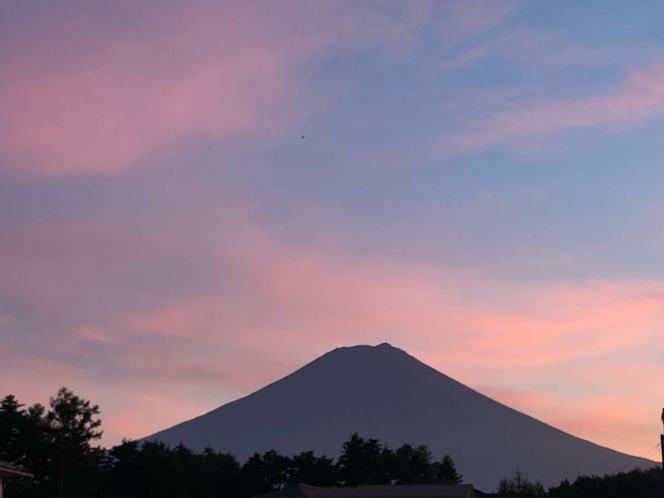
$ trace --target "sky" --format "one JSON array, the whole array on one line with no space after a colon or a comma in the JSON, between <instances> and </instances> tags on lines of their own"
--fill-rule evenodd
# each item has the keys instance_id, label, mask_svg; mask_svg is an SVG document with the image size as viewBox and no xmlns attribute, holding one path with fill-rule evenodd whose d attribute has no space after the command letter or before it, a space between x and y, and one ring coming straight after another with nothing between
<instances>
[{"instance_id":1,"label":"sky","mask_svg":"<svg viewBox=\"0 0 664 498\"><path fill-rule=\"evenodd\" d=\"M480 392L575 435L624 452L656 459L664 397L664 42L664 4L657 1L378 1L82 1L4 0L0 6L0 396L14 393L23 404L44 403L63 385L100 406L105 446L148 435L250 393L337 347L387 342Z\"/></svg>"}]
</instances>

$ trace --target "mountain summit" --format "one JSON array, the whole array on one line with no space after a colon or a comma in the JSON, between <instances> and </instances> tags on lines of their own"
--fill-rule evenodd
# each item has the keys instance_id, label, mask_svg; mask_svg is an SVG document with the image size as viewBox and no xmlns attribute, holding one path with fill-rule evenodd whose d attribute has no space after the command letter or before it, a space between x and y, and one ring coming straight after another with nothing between
<instances>
[{"instance_id":1,"label":"mountain summit","mask_svg":"<svg viewBox=\"0 0 664 498\"><path fill-rule=\"evenodd\" d=\"M484 489L494 489L502 477L511 476L517 469L548 486L585 474L599 475L636 467L651 467L655 462L626 455L575 437L492 400L428 366L401 350L385 343L377 346L359 346L335 349L287 376L245 397L222 406L206 414L145 438L175 445L181 442L192 449L201 450L206 446L234 454L242 461L254 453L274 449L286 455L314 449L317 455L338 456L343 442L355 431L365 438L377 438L393 447L406 443L427 445L437 459L449 452L466 481Z\"/></svg>"}]
</instances>

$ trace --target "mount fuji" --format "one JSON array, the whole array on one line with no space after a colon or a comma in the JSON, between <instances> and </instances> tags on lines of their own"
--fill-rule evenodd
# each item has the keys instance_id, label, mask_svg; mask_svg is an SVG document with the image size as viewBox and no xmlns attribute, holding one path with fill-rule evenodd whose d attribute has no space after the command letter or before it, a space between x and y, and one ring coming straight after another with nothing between
<instances>
[{"instance_id":1,"label":"mount fuji","mask_svg":"<svg viewBox=\"0 0 664 498\"><path fill-rule=\"evenodd\" d=\"M313 450L317 455L338 456L343 442L355 431L365 438L376 438L394 448L406 443L413 445L426 444L436 459L447 453L451 455L464 480L482 489L495 489L501 478L511 476L517 468L530 478L539 480L546 486L556 485L566 478L572 480L579 475L599 475L637 467L650 468L655 462L630 456L573 436L488 398L419 361L405 352L388 344L374 346L359 346L335 349L287 376L245 397L224 405L208 413L145 438L175 445L181 442L196 451L208 446L234 454L241 462L253 453L274 449L283 454L293 454Z\"/></svg>"}]
</instances>

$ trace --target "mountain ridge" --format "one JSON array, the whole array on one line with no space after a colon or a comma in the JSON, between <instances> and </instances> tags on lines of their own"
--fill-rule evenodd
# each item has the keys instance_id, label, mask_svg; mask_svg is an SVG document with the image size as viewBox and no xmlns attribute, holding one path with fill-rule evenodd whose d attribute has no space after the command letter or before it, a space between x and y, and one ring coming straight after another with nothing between
<instances>
[{"instance_id":1,"label":"mountain ridge","mask_svg":"<svg viewBox=\"0 0 664 498\"><path fill-rule=\"evenodd\" d=\"M287 455L310 450L336 458L349 434L357 432L365 438L374 437L395 448L403 443L427 445L436 458L449 452L466 481L484 489L494 489L500 478L510 475L518 469L548 485L555 485L565 478L572 479L581 474L602 474L626 468L654 466L655 462L626 455L566 433L490 398L421 362L401 349L383 343L376 346L365 345L336 348L284 377L248 395L195 418L159 432L144 439L162 441L173 445L181 442L195 450L201 450L208 445L220 451L228 451L242 460L254 453L274 449Z\"/></svg>"}]
</instances>

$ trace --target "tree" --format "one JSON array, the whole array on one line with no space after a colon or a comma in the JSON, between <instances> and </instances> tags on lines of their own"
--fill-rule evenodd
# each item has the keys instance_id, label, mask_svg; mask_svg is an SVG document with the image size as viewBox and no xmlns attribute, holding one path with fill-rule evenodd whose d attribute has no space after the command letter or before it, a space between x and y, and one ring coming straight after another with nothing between
<instances>
[{"instance_id":1,"label":"tree","mask_svg":"<svg viewBox=\"0 0 664 498\"><path fill-rule=\"evenodd\" d=\"M395 451L395 459L392 477L396 484L414 484L429 483L433 481L434 477L431 462L432 457L427 447L423 445L414 448L408 444L404 444Z\"/></svg>"},{"instance_id":2,"label":"tree","mask_svg":"<svg viewBox=\"0 0 664 498\"><path fill-rule=\"evenodd\" d=\"M242 468L242 474L245 484L245 488L250 491L250 496L262 494L281 489L293 481L293 475L295 472L293 468L293 460L289 457L281 455L274 450L269 450L262 455L258 453L254 453L245 463Z\"/></svg>"},{"instance_id":3,"label":"tree","mask_svg":"<svg viewBox=\"0 0 664 498\"><path fill-rule=\"evenodd\" d=\"M24 438L27 421L27 416L26 412L23 408L25 405L19 403L13 395L8 395L0 401L0 459L20 465L24 464L25 454L25 443Z\"/></svg>"},{"instance_id":4,"label":"tree","mask_svg":"<svg viewBox=\"0 0 664 498\"><path fill-rule=\"evenodd\" d=\"M102 423L96 416L100 413L98 405L91 405L90 401L82 399L66 387L62 387L55 398L50 398L50 409L46 416L46 420L53 431L53 447L57 455L55 459L58 467L57 472L59 483L59 497L87 494L86 488L94 481L93 475L97 469L102 457L102 451L92 447L90 443L101 438L103 431L98 430ZM66 482L72 485L65 486Z\"/></svg>"},{"instance_id":5,"label":"tree","mask_svg":"<svg viewBox=\"0 0 664 498\"><path fill-rule=\"evenodd\" d=\"M98 407L63 386L50 401L50 410L37 403L27 409L11 394L0 401L0 458L26 466L36 475L34 479L12 480L8 483L7 496L14 498L173 498L248 498L299 483L319 486L410 483L457 483L462 480L448 454L439 462L431 462L431 454L426 446L403 445L394 451L376 439L364 439L355 433L344 443L342 454L336 463L325 456L318 457L311 451L290 457L281 455L274 450L253 454L242 467L232 455L220 453L209 447L199 454L181 444L173 448L161 442L151 441L141 443L127 440L109 450L103 450L91 444L102 436Z\"/></svg>"},{"instance_id":6,"label":"tree","mask_svg":"<svg viewBox=\"0 0 664 498\"><path fill-rule=\"evenodd\" d=\"M38 496L43 492L53 492L52 486L53 476L52 472L53 456L53 432L46 420L44 407L40 404L36 404L26 410L23 405L12 395L8 395L0 401L0 459L28 468L35 475L34 479L14 479L9 481L7 485L7 496Z\"/></svg>"},{"instance_id":7,"label":"tree","mask_svg":"<svg viewBox=\"0 0 664 498\"><path fill-rule=\"evenodd\" d=\"M229 453L218 453L208 446L204 451L202 456L204 461L201 469L206 477L208 490L205 494L207 496L213 496L221 498L230 497L237 497L241 495L241 481L240 466L236 458Z\"/></svg>"},{"instance_id":8,"label":"tree","mask_svg":"<svg viewBox=\"0 0 664 498\"><path fill-rule=\"evenodd\" d=\"M316 457L312 451L300 453L292 458L292 467L290 471L290 484L307 484L322 487L334 486L337 482L337 476L336 469L331 458L327 458L326 456Z\"/></svg>"},{"instance_id":9,"label":"tree","mask_svg":"<svg viewBox=\"0 0 664 498\"><path fill-rule=\"evenodd\" d=\"M367 484L390 484L392 467L394 459L394 453L388 446L382 446L378 439L363 439L355 432L343 445L342 453L338 460L337 465L339 473L340 484L347 486L355 486Z\"/></svg>"},{"instance_id":10,"label":"tree","mask_svg":"<svg viewBox=\"0 0 664 498\"><path fill-rule=\"evenodd\" d=\"M104 469L106 474L107 480L106 486L114 493L124 496L133 496L141 491L141 477L139 472L137 463L140 455L139 442L123 439L121 444L113 447L108 452L104 464Z\"/></svg>"},{"instance_id":11,"label":"tree","mask_svg":"<svg viewBox=\"0 0 664 498\"><path fill-rule=\"evenodd\" d=\"M659 468L654 467L649 469L637 469L627 472L621 472L603 476L580 476L572 483L564 479L559 486L550 488L548 494L549 498L631 498L635 497L644 498L661 498L664 494L664 472Z\"/></svg>"},{"instance_id":12,"label":"tree","mask_svg":"<svg viewBox=\"0 0 664 498\"><path fill-rule=\"evenodd\" d=\"M440 462L435 462L433 465L434 480L436 483L447 484L457 484L462 482L462 474L457 472L455 464L449 454L446 454Z\"/></svg>"},{"instance_id":13,"label":"tree","mask_svg":"<svg viewBox=\"0 0 664 498\"><path fill-rule=\"evenodd\" d=\"M66 440L70 445L75 446L82 452L90 452L90 442L101 438L104 431L96 431L102 424L101 420L93 418L100 413L98 405L91 406L90 401L82 399L66 387L58 389L57 397L50 397L50 410L47 415L47 420L56 431L57 437Z\"/></svg>"},{"instance_id":14,"label":"tree","mask_svg":"<svg viewBox=\"0 0 664 498\"><path fill-rule=\"evenodd\" d=\"M542 484L538 481L532 482L527 479L527 477L517 470L511 479L504 478L500 481L498 489L498 494L516 498L542 498L547 496Z\"/></svg>"}]
</instances>

